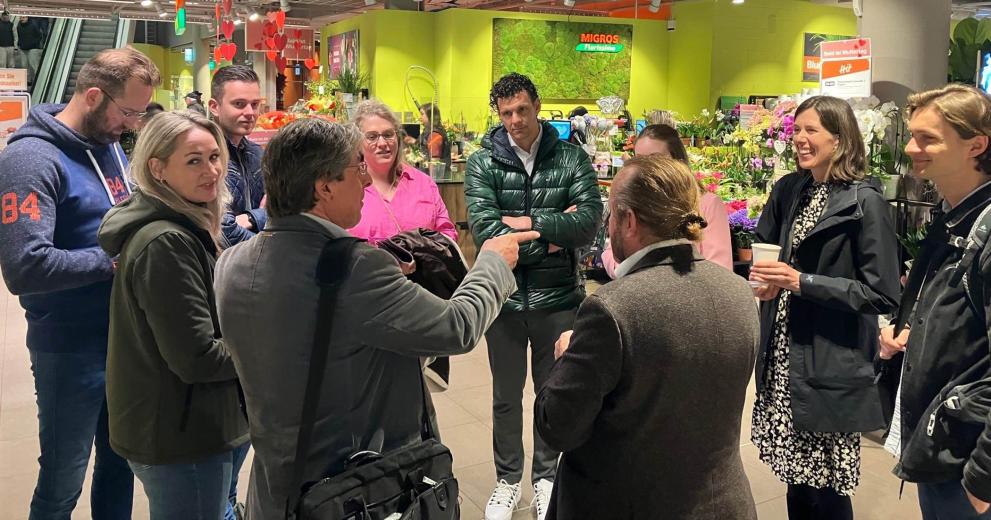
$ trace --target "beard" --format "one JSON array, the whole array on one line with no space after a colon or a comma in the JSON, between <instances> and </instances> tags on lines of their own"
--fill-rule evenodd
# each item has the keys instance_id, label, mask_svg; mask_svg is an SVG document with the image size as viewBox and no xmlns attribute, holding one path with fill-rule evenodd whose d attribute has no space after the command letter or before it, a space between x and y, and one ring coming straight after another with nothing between
<instances>
[{"instance_id":1,"label":"beard","mask_svg":"<svg viewBox=\"0 0 991 520\"><path fill-rule=\"evenodd\" d=\"M107 128L107 109L109 105L109 100L105 96L100 104L92 111L84 115L82 123L82 134L90 141L96 144L103 145L108 145L118 141L120 137L120 133L114 132Z\"/></svg>"}]
</instances>

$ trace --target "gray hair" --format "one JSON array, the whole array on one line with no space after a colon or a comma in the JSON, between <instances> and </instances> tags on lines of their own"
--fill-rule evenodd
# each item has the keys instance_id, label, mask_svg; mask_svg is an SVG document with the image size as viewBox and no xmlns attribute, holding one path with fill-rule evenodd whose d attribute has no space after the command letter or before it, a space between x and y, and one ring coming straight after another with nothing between
<instances>
[{"instance_id":1,"label":"gray hair","mask_svg":"<svg viewBox=\"0 0 991 520\"><path fill-rule=\"evenodd\" d=\"M262 162L262 170L268 198L266 207L269 215L277 217L296 215L312 209L316 203L315 182L319 180L341 180L359 146L362 136L355 125L335 123L318 118L305 118L294 121L282 128L267 145Z\"/></svg>"},{"instance_id":2,"label":"gray hair","mask_svg":"<svg viewBox=\"0 0 991 520\"><path fill-rule=\"evenodd\" d=\"M393 171L395 175L400 175L405 161L405 154L404 131L401 123L392 110L386 104L377 100L371 99L360 102L356 108L355 114L352 120L360 131L364 121L370 117L376 116L386 120L392 125L397 135L397 141L396 149L397 155L393 167Z\"/></svg>"}]
</instances>

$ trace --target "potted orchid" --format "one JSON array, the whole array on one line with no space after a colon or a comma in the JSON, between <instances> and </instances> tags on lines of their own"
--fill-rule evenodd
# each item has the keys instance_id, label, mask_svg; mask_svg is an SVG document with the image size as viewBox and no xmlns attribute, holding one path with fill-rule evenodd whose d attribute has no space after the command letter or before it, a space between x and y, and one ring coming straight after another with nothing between
<instances>
[{"instance_id":1,"label":"potted orchid","mask_svg":"<svg viewBox=\"0 0 991 520\"><path fill-rule=\"evenodd\" d=\"M892 148L886 141L887 131L892 125L898 113L898 108L892 101L881 104L878 98L872 96L868 98L850 100L867 153L868 165L868 176L876 178L882 183L886 196L891 197L895 196L900 178L897 173Z\"/></svg>"}]
</instances>

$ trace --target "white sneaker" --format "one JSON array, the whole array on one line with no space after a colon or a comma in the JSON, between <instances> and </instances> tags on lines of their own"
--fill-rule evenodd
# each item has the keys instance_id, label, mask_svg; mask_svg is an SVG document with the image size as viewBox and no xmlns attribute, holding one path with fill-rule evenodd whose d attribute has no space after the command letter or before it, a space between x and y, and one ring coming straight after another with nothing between
<instances>
[{"instance_id":1,"label":"white sneaker","mask_svg":"<svg viewBox=\"0 0 991 520\"><path fill-rule=\"evenodd\" d=\"M544 520L550 503L553 487L553 482L547 479L540 479L534 485L534 498L531 506L535 511L537 520Z\"/></svg>"},{"instance_id":2,"label":"white sneaker","mask_svg":"<svg viewBox=\"0 0 991 520\"><path fill-rule=\"evenodd\" d=\"M521 486L519 483L515 484L509 484L504 480L500 480L497 484L491 496L485 509L485 520L510 520L519 503L521 496Z\"/></svg>"}]
</instances>

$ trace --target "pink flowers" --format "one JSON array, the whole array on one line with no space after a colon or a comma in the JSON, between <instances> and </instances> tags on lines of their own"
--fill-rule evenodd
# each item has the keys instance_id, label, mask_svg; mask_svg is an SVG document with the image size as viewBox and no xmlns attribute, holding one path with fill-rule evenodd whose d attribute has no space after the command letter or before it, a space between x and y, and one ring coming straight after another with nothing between
<instances>
[{"instance_id":1,"label":"pink flowers","mask_svg":"<svg viewBox=\"0 0 991 520\"><path fill-rule=\"evenodd\" d=\"M747 200L741 199L739 200L735 200L731 201L726 204L728 212L733 213L737 212L742 209L744 210L748 208Z\"/></svg>"}]
</instances>

